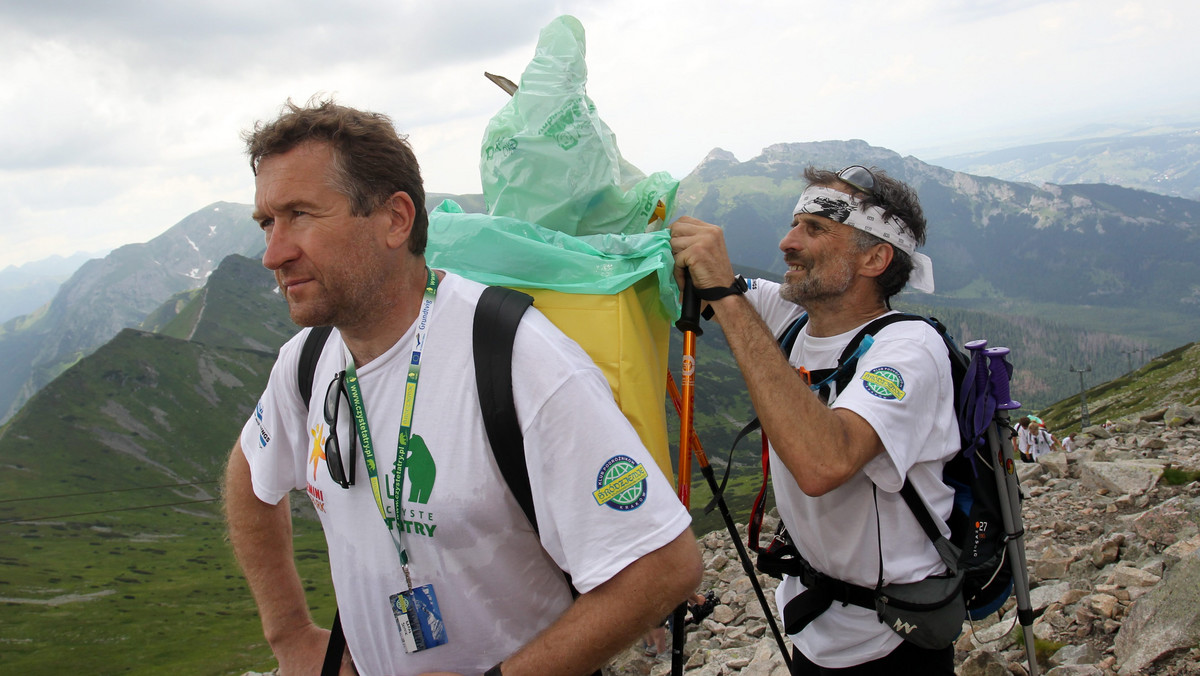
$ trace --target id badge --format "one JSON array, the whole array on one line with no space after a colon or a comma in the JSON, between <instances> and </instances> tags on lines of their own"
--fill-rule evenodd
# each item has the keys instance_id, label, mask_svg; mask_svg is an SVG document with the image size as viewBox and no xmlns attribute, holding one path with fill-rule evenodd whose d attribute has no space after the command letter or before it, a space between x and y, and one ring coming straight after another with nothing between
<instances>
[{"instance_id":1,"label":"id badge","mask_svg":"<svg viewBox=\"0 0 1200 676\"><path fill-rule=\"evenodd\" d=\"M427 584L408 591L400 592L390 597L392 607L406 652L414 653L447 643L447 637L439 606L432 585Z\"/></svg>"}]
</instances>

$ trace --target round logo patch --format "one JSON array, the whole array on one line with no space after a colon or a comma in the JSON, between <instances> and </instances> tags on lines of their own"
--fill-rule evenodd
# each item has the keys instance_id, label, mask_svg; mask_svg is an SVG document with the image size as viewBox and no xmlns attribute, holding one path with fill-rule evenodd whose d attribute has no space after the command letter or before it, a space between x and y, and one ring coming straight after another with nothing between
<instances>
[{"instance_id":1,"label":"round logo patch","mask_svg":"<svg viewBox=\"0 0 1200 676\"><path fill-rule=\"evenodd\" d=\"M628 511L640 507L646 500L648 487L646 467L627 456L617 455L606 461L597 474L596 489L593 493L598 505L605 505L619 511Z\"/></svg>"},{"instance_id":2,"label":"round logo patch","mask_svg":"<svg viewBox=\"0 0 1200 676\"><path fill-rule=\"evenodd\" d=\"M864 373L861 377L866 391L879 398L889 400L901 400L907 395L904 391L905 382L899 371L891 367L881 366Z\"/></svg>"}]
</instances>

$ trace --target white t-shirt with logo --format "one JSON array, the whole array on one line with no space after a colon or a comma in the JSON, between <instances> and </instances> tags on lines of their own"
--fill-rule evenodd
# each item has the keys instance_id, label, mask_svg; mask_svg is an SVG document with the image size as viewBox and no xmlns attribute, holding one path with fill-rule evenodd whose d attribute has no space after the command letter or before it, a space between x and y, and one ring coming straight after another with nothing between
<instances>
[{"instance_id":1,"label":"white t-shirt with logo","mask_svg":"<svg viewBox=\"0 0 1200 676\"><path fill-rule=\"evenodd\" d=\"M943 465L960 447L954 410L952 377L946 347L937 331L922 321L901 321L879 330L874 343L861 358L844 392L834 392L832 408L847 408L864 418L878 434L886 450L843 485L818 498L803 494L772 448L772 482L779 512L801 554L819 571L857 585L874 588L878 580L880 551L884 561L884 584L912 582L946 571L943 562L899 493L906 474L922 498L944 522L951 510L954 492L941 480ZM811 661L826 668L845 668L886 656L902 642L902 638L878 620L875 611L836 602L791 640ZM805 325L797 338L788 362L812 370L836 367L839 355L862 326L837 336L813 338ZM804 310L778 296L778 283L756 279L747 295L773 333L780 335ZM779 609L805 589L797 578L786 576L775 592ZM872 487L877 485L878 511Z\"/></svg>"},{"instance_id":2,"label":"white t-shirt with logo","mask_svg":"<svg viewBox=\"0 0 1200 676\"><path fill-rule=\"evenodd\" d=\"M328 431L323 411L327 387L347 363L344 345L335 329L317 364L310 407L306 415L297 387L297 365L306 330L284 345L258 406L242 431L241 444L251 467L254 491L261 500L274 505L292 489L305 490L316 508L326 535L335 589L348 644L361 675L400 675L442 670L478 674L508 656L553 622L572 602L560 570L568 572L581 594L590 591L642 556L672 542L691 520L614 401L609 384L583 351L535 309L526 313L517 334L513 354L514 397L522 429L541 542L509 491L489 449L480 411L471 346L473 312L483 286L448 273L440 284L430 318L416 397L402 517L413 587L432 584L442 611L448 644L406 655L389 598L406 587L397 551L376 505L360 444L355 442L355 484L344 490L330 478L323 451ZM415 323L396 345L358 371L386 509L393 514L393 472L407 372L416 337ZM646 470L646 477L620 493L600 490L632 467ZM343 453L348 453L354 428L343 402L336 432Z\"/></svg>"}]
</instances>

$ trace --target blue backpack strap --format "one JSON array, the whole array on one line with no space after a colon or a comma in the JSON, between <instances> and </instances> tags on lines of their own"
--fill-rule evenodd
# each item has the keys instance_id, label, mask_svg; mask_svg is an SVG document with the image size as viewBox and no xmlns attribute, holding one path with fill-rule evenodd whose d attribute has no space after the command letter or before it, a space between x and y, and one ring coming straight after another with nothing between
<instances>
[{"instance_id":1,"label":"blue backpack strap","mask_svg":"<svg viewBox=\"0 0 1200 676\"><path fill-rule=\"evenodd\" d=\"M789 356L792 350L800 332L807 323L809 315L805 312L791 323L785 330L778 341L785 357Z\"/></svg>"}]
</instances>

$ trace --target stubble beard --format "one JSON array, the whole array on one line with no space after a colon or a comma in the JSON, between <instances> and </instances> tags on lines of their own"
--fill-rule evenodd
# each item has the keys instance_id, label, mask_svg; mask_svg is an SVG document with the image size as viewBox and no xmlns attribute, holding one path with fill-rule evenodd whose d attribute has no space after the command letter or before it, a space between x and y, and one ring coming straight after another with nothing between
<instances>
[{"instance_id":1,"label":"stubble beard","mask_svg":"<svg viewBox=\"0 0 1200 676\"><path fill-rule=\"evenodd\" d=\"M804 307L811 307L843 296L853 283L854 274L849 261L844 258L836 260L825 260L815 266L811 258L802 261L798 258L786 261L790 264L800 264L804 269L804 278L793 282L784 281L779 292L782 299Z\"/></svg>"},{"instance_id":2,"label":"stubble beard","mask_svg":"<svg viewBox=\"0 0 1200 676\"><path fill-rule=\"evenodd\" d=\"M335 268L323 270L320 278L310 281L316 288L303 290L308 297L301 301L295 300L282 289L289 306L289 315L294 323L302 327L333 326L342 329L361 325L380 315L389 302L384 296L386 273L385 262L371 246L368 234L364 231L362 239L349 248L357 253L352 262L344 262Z\"/></svg>"},{"instance_id":3,"label":"stubble beard","mask_svg":"<svg viewBox=\"0 0 1200 676\"><path fill-rule=\"evenodd\" d=\"M285 295L289 306L289 316L296 325L304 327L325 326L347 327L358 325L370 317L372 307L379 307L369 300L378 294L371 293L376 284L369 284L366 275L353 274L339 279L331 279L327 277L319 281L309 282L320 288L304 290L308 297L301 301Z\"/></svg>"}]
</instances>

